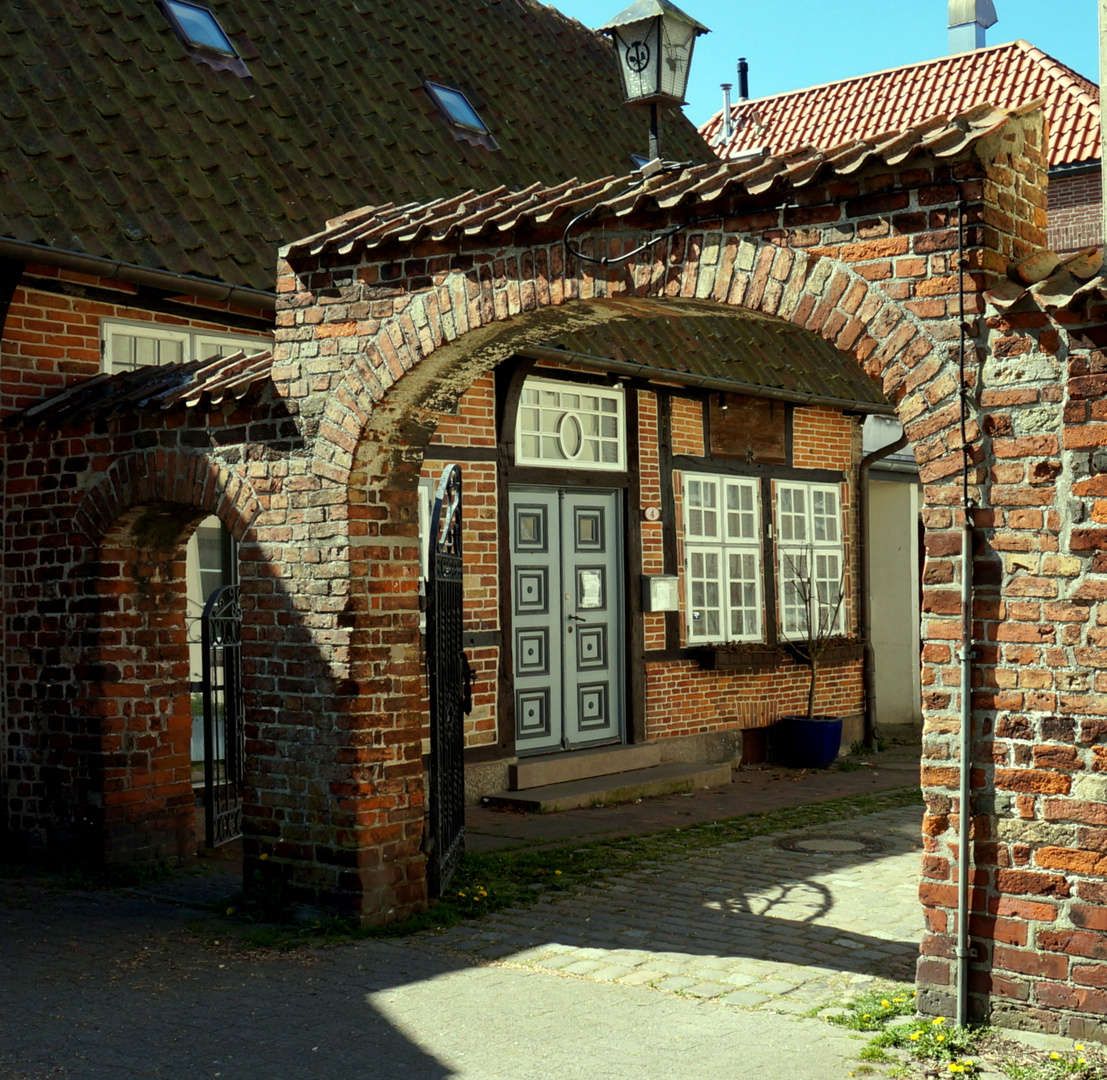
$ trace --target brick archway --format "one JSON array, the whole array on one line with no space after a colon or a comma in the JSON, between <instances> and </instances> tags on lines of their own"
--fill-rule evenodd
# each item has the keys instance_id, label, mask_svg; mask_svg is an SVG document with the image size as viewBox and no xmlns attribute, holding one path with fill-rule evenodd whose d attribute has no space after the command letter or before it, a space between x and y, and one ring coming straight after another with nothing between
<instances>
[{"instance_id":1,"label":"brick archway","mask_svg":"<svg viewBox=\"0 0 1107 1080\"><path fill-rule=\"evenodd\" d=\"M328 826L349 848L326 854L327 876L347 884L330 888L372 920L396 918L422 903L420 722L411 712L422 700L416 591L415 483L435 409L458 399L470 381L527 345L542 345L561 327L620 317L620 302L653 297L691 316L694 305L775 316L831 341L880 381L908 431L926 488L926 520L937 561L957 528L965 440L975 465L985 452L977 394L978 352L988 345L989 328L977 320L965 327L966 384L957 370L962 338L959 311L973 321L986 310L982 294L1008 264L1043 239L1033 199L1044 174L1040 118L1027 115L950 128L937 142L937 158L911 149L910 139L843 155L839 163L800 165L794 185L741 186L741 166L697 173L687 181L695 196L653 202L617 190L573 241L584 252L609 257L640 250L624 263L598 266L567 257L561 238L567 212L550 224L540 213L543 193L532 195L513 226L493 196L474 196L472 207L450 203L438 220L408 220L404 211L360 212L282 253L274 381L313 441L305 487L313 500L343 500L347 519L320 542L348 561L349 583L343 602L315 615L328 634L331 682L314 694L321 707L338 709L335 736L351 766L348 779L330 782L349 812ZM935 655L932 677L941 684L955 665ZM263 543L287 526L275 517L258 528ZM931 614L954 622L939 588ZM963 441L960 425L963 387L971 410ZM944 719L950 704L935 696L927 705ZM370 820L355 813L368 800L380 810ZM632 202L638 209L623 221L615 210ZM387 822L387 835L378 843L372 836Z\"/></svg>"},{"instance_id":2,"label":"brick archway","mask_svg":"<svg viewBox=\"0 0 1107 1080\"><path fill-rule=\"evenodd\" d=\"M418 402L432 385L440 398L487 370L522 346L539 344L566 325L619 319L619 300L646 296L671 300L676 314L684 301L715 301L721 310L750 311L781 318L830 341L862 365L896 405L911 441L941 439L944 452L961 443L955 415L941 412L958 395L947 377L951 338L957 337L949 304L958 291L958 274L924 281L924 259L913 254L909 237L808 250L736 233L690 233L670 239L670 249L643 262L629 261L600 281L585 263L573 260L559 290L543 288L544 268L558 266L563 258L559 244L523 249L504 262L517 270L490 289L477 273L452 273L436 286L404 297L404 303L371 334L358 337L358 362L343 374L320 419L318 457L338 471L352 468L354 448L364 432L383 429L382 417ZM948 232L930 241L948 260L957 238ZM357 320L343 320L340 308L328 329L356 333ZM970 280L967 287L974 293L982 283ZM416 382L405 395L401 385Z\"/></svg>"}]
</instances>

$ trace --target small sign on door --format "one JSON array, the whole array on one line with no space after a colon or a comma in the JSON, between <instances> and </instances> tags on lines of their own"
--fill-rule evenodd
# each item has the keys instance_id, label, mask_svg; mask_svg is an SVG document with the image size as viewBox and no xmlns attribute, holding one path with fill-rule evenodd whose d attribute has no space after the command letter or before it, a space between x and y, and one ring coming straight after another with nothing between
<instances>
[{"instance_id":1,"label":"small sign on door","mask_svg":"<svg viewBox=\"0 0 1107 1080\"><path fill-rule=\"evenodd\" d=\"M578 609L599 609L604 607L603 584L603 570L598 568L578 568Z\"/></svg>"}]
</instances>

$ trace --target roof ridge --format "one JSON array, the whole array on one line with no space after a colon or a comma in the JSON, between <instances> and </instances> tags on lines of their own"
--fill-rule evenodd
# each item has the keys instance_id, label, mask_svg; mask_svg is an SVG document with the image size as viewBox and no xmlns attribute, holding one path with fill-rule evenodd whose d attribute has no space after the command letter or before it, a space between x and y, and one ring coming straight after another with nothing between
<instances>
[{"instance_id":1,"label":"roof ridge","mask_svg":"<svg viewBox=\"0 0 1107 1080\"><path fill-rule=\"evenodd\" d=\"M964 59L967 54L949 54L927 60L903 64L857 75L828 80L821 83L737 102L731 104L732 117L737 111L768 102L826 89L844 84L859 82L869 79L873 79L911 69L920 69ZM1003 49L1011 49L1020 44L1029 45L1022 38L977 50L973 50L974 54L993 53ZM702 133L708 125L721 119L722 109L718 109L700 128ZM1039 49L1044 57L1054 59ZM1029 46L1032 50L1037 47Z\"/></svg>"},{"instance_id":2,"label":"roof ridge","mask_svg":"<svg viewBox=\"0 0 1107 1080\"><path fill-rule=\"evenodd\" d=\"M1079 83L1085 83L1094 86L1093 82L1037 47L1019 38L1016 44L1024 47L1027 54L1045 66L1055 69L1054 77L1075 95L1084 104L1098 113L1101 107L1100 99L1089 94Z\"/></svg>"}]
</instances>

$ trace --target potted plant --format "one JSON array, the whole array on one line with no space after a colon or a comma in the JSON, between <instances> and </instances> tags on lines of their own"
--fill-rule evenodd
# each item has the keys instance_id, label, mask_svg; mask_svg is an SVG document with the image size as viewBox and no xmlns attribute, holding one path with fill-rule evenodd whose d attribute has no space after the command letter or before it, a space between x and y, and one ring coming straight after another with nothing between
<instances>
[{"instance_id":1,"label":"potted plant","mask_svg":"<svg viewBox=\"0 0 1107 1080\"><path fill-rule=\"evenodd\" d=\"M806 713L782 716L770 735L772 757L776 763L796 768L827 768L837 757L841 742L842 717L817 715L815 709L819 670L829 650L840 642L839 619L845 593L842 564L839 554L823 554L810 545L803 550L782 551L782 573L781 636L801 661L810 666Z\"/></svg>"}]
</instances>

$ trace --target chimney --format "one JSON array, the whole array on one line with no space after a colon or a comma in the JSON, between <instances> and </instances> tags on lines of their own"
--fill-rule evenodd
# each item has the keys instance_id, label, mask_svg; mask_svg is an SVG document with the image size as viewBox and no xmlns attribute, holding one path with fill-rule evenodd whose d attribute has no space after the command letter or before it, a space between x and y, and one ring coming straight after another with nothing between
<instances>
[{"instance_id":1,"label":"chimney","mask_svg":"<svg viewBox=\"0 0 1107 1080\"><path fill-rule=\"evenodd\" d=\"M720 142L724 145L728 143L733 133L731 107L731 94L732 84L728 83L722 83L721 87L723 95L722 126L720 136Z\"/></svg>"},{"instance_id":2,"label":"chimney","mask_svg":"<svg viewBox=\"0 0 1107 1080\"><path fill-rule=\"evenodd\" d=\"M992 0L949 0L948 7L949 53L952 55L986 47L986 30L998 21Z\"/></svg>"},{"instance_id":3,"label":"chimney","mask_svg":"<svg viewBox=\"0 0 1107 1080\"><path fill-rule=\"evenodd\" d=\"M748 64L746 58L739 58L737 65L738 83L738 98L739 102L748 100L749 96L748 73Z\"/></svg>"}]
</instances>

